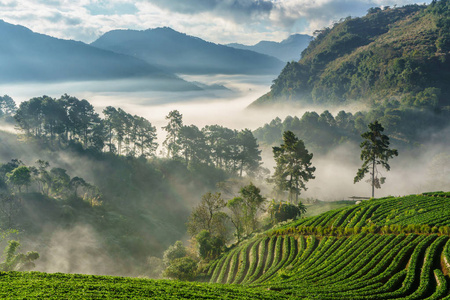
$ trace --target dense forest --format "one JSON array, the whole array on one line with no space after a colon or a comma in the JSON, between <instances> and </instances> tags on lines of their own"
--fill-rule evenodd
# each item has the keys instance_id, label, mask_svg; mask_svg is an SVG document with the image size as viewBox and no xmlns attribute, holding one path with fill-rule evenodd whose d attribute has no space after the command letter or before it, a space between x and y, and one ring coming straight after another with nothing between
<instances>
[{"instance_id":1,"label":"dense forest","mask_svg":"<svg viewBox=\"0 0 450 300\"><path fill-rule=\"evenodd\" d=\"M133 157L154 157L158 145L156 141L156 128L145 118L129 114L119 108L107 107L103 110L103 119L95 111L93 106L86 100L80 100L66 94L57 99L46 96L33 98L21 103L14 116L19 129L26 138L32 138L48 145L54 145L61 147L69 145L76 146L95 152L104 152ZM182 159L188 164L213 166L231 173L238 173L242 176L243 172L250 173L258 171L261 159L256 140L250 130L234 130L217 125L211 125L201 129L194 125L184 125L181 114L176 110L170 112L167 117L168 125L163 128L168 133L164 143L166 156L175 159Z\"/></svg>"},{"instance_id":2,"label":"dense forest","mask_svg":"<svg viewBox=\"0 0 450 300\"><path fill-rule=\"evenodd\" d=\"M256 101L252 106L281 102L290 102L308 104L325 104L338 105L355 101L363 102L371 105L386 101L396 100L411 107L448 110L450 91L447 84L450 70L449 59L449 0L433 1L428 5L408 5L401 7L370 8L366 16L353 18L348 17L337 22L332 26L317 31L314 39L302 53L301 61L288 63L271 87L271 91Z\"/></svg>"}]
</instances>

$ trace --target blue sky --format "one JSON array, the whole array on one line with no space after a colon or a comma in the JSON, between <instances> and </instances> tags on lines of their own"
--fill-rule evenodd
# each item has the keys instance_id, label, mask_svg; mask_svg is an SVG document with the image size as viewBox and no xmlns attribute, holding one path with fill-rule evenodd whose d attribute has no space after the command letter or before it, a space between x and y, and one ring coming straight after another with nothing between
<instances>
[{"instance_id":1,"label":"blue sky","mask_svg":"<svg viewBox=\"0 0 450 300\"><path fill-rule=\"evenodd\" d=\"M167 26L184 33L218 43L237 42L247 44L254 44L261 40L280 41L294 33L311 33L347 16L360 16L365 14L368 8L376 6L399 6L418 2L410 0L222 0L92 0L0 0L0 19L10 23L23 25L37 32L61 38L92 42L105 32L115 29L146 29Z\"/></svg>"}]
</instances>

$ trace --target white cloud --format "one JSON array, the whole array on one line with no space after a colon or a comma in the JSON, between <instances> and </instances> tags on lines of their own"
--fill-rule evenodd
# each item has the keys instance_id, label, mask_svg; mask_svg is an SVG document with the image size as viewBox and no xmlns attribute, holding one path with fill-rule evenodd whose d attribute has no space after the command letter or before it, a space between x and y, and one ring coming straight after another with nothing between
<instances>
[{"instance_id":1,"label":"white cloud","mask_svg":"<svg viewBox=\"0 0 450 300\"><path fill-rule=\"evenodd\" d=\"M91 42L107 31L115 29L144 29L167 26L179 31L211 41L219 43L237 42L252 44L264 39L280 41L295 32L310 33L349 15L356 16L363 15L369 7L413 3L411 0L317 0L313 1L307 0L194 0L190 1L170 0L71 0L0 0L0 18L10 23L23 25L37 32L57 37Z\"/></svg>"}]
</instances>

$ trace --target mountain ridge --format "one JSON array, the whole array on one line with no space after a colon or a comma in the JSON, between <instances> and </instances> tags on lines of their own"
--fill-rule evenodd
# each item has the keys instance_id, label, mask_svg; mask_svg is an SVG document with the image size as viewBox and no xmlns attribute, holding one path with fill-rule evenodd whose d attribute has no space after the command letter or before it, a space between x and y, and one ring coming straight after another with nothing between
<instances>
[{"instance_id":1,"label":"mountain ridge","mask_svg":"<svg viewBox=\"0 0 450 300\"><path fill-rule=\"evenodd\" d=\"M199 88L169 73L136 58L106 50L96 48L79 41L60 39L43 34L37 33L26 27L19 25L13 25L0 19L0 34L6 41L0 47L0 60L3 71L0 75L0 82L8 83L21 82L54 82L77 81L122 79L137 78L147 78L151 81L156 80L170 81L174 87L184 90L198 90Z\"/></svg>"},{"instance_id":2,"label":"mountain ridge","mask_svg":"<svg viewBox=\"0 0 450 300\"><path fill-rule=\"evenodd\" d=\"M286 62L294 60L297 61L300 59L300 53L307 47L309 43L312 39L312 36L307 35L303 34L293 34L288 37L280 42L268 41L261 41L254 45L247 45L236 43L231 43L226 45L239 49L248 50L257 52L268 55L273 56L281 60Z\"/></svg>"},{"instance_id":3,"label":"mountain ridge","mask_svg":"<svg viewBox=\"0 0 450 300\"><path fill-rule=\"evenodd\" d=\"M103 49L105 49L139 58L151 64L174 73L191 74L276 74L282 69L284 63L273 57L255 52L238 49L206 41L200 38L191 36L174 30L168 27L159 27L159 28L143 30L113 30L106 33L90 45Z\"/></svg>"}]
</instances>

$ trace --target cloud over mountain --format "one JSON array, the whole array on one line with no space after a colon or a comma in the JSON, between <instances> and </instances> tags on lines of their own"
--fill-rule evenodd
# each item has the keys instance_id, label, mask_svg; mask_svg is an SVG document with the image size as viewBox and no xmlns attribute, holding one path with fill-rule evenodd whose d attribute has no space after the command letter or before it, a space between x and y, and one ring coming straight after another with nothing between
<instances>
[{"instance_id":1,"label":"cloud over mountain","mask_svg":"<svg viewBox=\"0 0 450 300\"><path fill-rule=\"evenodd\" d=\"M303 0L193 0L189 1L169 0L112 0L108 1L86 0L75 0L71 1L61 0L0 0L0 18L8 22L32 28L38 32L61 38L92 42L104 33L114 29L144 29L168 26L182 32L218 43L227 43L236 42L246 44L256 43L261 40L280 41L294 33L310 33L349 15L362 16L369 7L401 5L417 2L412 0L319 0L315 1Z\"/></svg>"}]
</instances>

